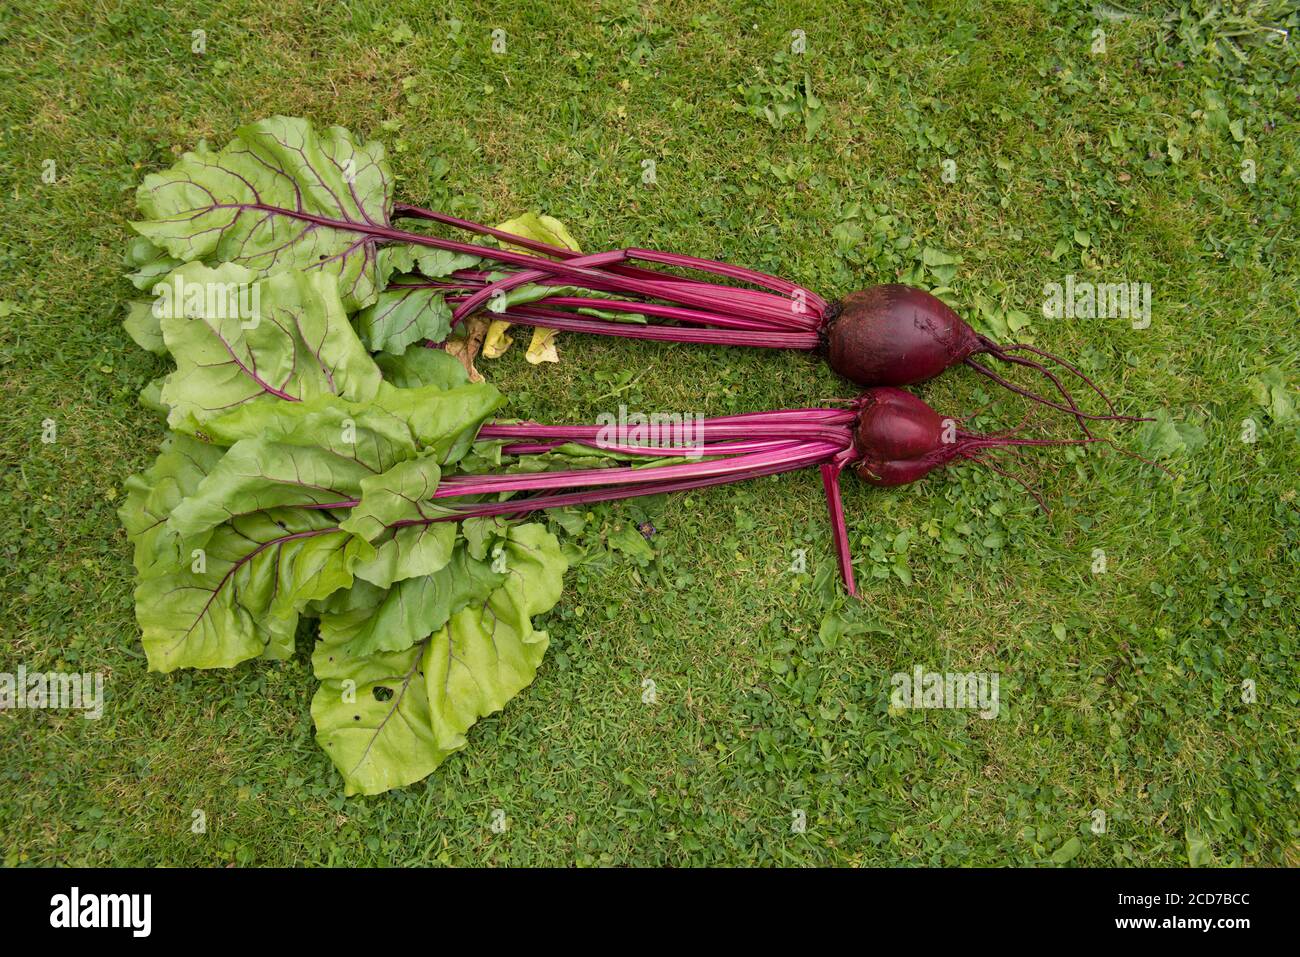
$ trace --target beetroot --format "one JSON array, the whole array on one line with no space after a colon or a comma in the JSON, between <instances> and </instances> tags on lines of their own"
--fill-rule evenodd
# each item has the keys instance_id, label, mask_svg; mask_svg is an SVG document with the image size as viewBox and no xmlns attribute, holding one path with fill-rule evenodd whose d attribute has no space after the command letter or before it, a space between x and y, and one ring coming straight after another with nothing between
<instances>
[{"instance_id":1,"label":"beetroot","mask_svg":"<svg viewBox=\"0 0 1300 957\"><path fill-rule=\"evenodd\" d=\"M921 399L903 390L891 387L880 387L867 390L857 401L858 414L854 434L854 457L851 463L858 477L869 484L886 487L909 484L956 459L976 461L1021 484L1048 511L1040 495L1021 478L992 461L991 454L998 449L1010 450L1014 447L1085 444L1096 441L1093 437L1067 440L1018 438L1015 434L1018 429L987 435L980 435L960 429L956 419L941 416Z\"/></svg>"},{"instance_id":2,"label":"beetroot","mask_svg":"<svg viewBox=\"0 0 1300 957\"><path fill-rule=\"evenodd\" d=\"M859 399L859 412L855 430L855 459L852 465L856 474L870 484L888 487L906 484L918 480L935 468L944 465L957 454L955 420L943 418L927 404L910 393L893 387L879 387L870 390Z\"/></svg>"},{"instance_id":3,"label":"beetroot","mask_svg":"<svg viewBox=\"0 0 1300 957\"><path fill-rule=\"evenodd\" d=\"M828 310L825 330L829 363L837 373L863 386L901 386L928 380L954 364L964 363L1020 395L1075 416L1085 434L1090 435L1085 420L1138 421L1135 417L1118 415L1112 402L1093 382L1073 365L1054 355L1025 344L1003 346L971 329L950 307L928 292L904 285L887 284L850 294ZM984 353L1010 363L1034 369L1050 381L1063 401L1059 403L1012 383L973 357ZM1011 354L1028 351L1055 363L1082 381L1105 401L1110 413L1102 415L1083 412L1058 376L1043 364Z\"/></svg>"},{"instance_id":4,"label":"beetroot","mask_svg":"<svg viewBox=\"0 0 1300 957\"><path fill-rule=\"evenodd\" d=\"M906 285L886 284L846 295L826 326L828 359L835 372L863 386L898 386L924 382L982 349L980 337L947 305L929 293Z\"/></svg>"},{"instance_id":5,"label":"beetroot","mask_svg":"<svg viewBox=\"0 0 1300 957\"><path fill-rule=\"evenodd\" d=\"M1034 440L1015 437L1016 430L982 436L962 430L954 418L943 417L915 395L894 387L876 387L851 400L829 407L781 410L705 419L688 433L681 424L672 425L649 446L631 438L612 444L602 425L545 425L534 423L491 423L480 429L479 440L502 442L504 455L528 455L547 452L569 444L616 452L624 461L605 466L541 472L510 470L488 474L459 474L443 478L432 498L446 501L447 511L431 521L457 520L474 516L521 515L536 510L696 489L816 466L821 470L839 566L849 594L856 594L847 530L841 504L839 476L849 466L867 483L879 486L905 485L958 458L979 462L1020 483L1043 505L1042 499L1024 480L1000 467L990 457L998 450L1011 451L1013 446L1085 444L1096 439ZM694 453L692 461L655 465L654 458L676 459L688 445ZM465 501L488 495L490 500Z\"/></svg>"},{"instance_id":6,"label":"beetroot","mask_svg":"<svg viewBox=\"0 0 1300 957\"><path fill-rule=\"evenodd\" d=\"M1084 374L1065 360L1026 344L1002 345L976 332L942 301L924 290L891 283L848 294L839 303L830 303L810 290L782 278L713 260L638 248L588 254L529 240L472 222L409 206L398 206L394 214L433 221L490 236L541 255L527 255L422 236L410 240L461 252L471 249L508 267L494 272L459 270L447 281L417 283L452 304L454 325L509 291L528 284L566 288L498 312L500 319L523 325L650 340L824 351L834 371L863 387L911 385L927 380L961 362L1018 394L1073 415L1086 435L1089 420L1135 421L1117 413L1112 401ZM1007 380L975 357L984 355L1033 370L1048 379L1060 400L1050 399ZM1108 410L1105 414L1084 413L1060 378L1048 365L1016 353L1030 353L1072 375L1101 397ZM742 287L663 271L662 267L693 271L747 284ZM644 322L621 322L608 319L610 312L639 313ZM652 264L658 269L631 265L635 261Z\"/></svg>"}]
</instances>

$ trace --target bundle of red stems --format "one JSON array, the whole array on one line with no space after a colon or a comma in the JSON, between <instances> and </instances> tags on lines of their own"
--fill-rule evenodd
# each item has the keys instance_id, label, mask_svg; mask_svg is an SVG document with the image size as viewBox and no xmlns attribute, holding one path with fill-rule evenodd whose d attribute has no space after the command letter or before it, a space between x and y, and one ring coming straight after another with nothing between
<instances>
[{"instance_id":1,"label":"bundle of red stems","mask_svg":"<svg viewBox=\"0 0 1300 957\"><path fill-rule=\"evenodd\" d=\"M839 473L854 460L854 432L857 402L845 402L841 407L793 409L711 418L689 423L675 422L655 427L654 445L611 444L600 438L607 425L486 424L480 431L479 440L509 440L502 450L506 454L536 454L570 444L648 459L645 464L531 473L450 476L442 480L433 497L442 498L503 493L525 493L506 501L453 506L449 521L478 516L518 516L535 510L683 491L772 475L814 465L821 467L840 569L850 594L856 594L839 486ZM685 457L691 460L664 465L649 464L656 457Z\"/></svg>"},{"instance_id":2,"label":"bundle of red stems","mask_svg":"<svg viewBox=\"0 0 1300 957\"><path fill-rule=\"evenodd\" d=\"M494 280L484 271L460 270L450 280L394 283L393 287L447 289L447 301L454 306L453 326L512 289L532 283L548 286L574 286L624 299L595 296L552 296L531 304L513 306L495 315L512 323L578 332L656 340L811 350L819 346L828 303L813 291L775 276L718 261L646 249L630 248L587 255L434 211L398 204L393 215L427 220L490 236L510 245L555 258L545 259L506 249L498 250L424 236L422 244L478 255L520 268ZM633 261L699 271L761 287L753 289L706 282L638 266ZM672 321L681 325L623 324L582 315L580 309L619 311Z\"/></svg>"}]
</instances>

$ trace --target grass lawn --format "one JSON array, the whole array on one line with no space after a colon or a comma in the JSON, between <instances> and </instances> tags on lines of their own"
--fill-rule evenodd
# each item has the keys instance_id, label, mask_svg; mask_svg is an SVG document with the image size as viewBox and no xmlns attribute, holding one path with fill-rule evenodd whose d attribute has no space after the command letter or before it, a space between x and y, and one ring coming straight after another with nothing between
<instances>
[{"instance_id":1,"label":"grass lawn","mask_svg":"<svg viewBox=\"0 0 1300 957\"><path fill-rule=\"evenodd\" d=\"M0 712L0 847L6 864L344 864L1297 865L1300 861L1299 511L1293 386L1300 374L1300 42L1278 43L1266 8L1236 19L1205 1L1133 4L1131 14L1063 2L862 4L837 2L691 4L246 0L162 3L31 0L0 12L0 508L0 669L100 671L107 677L102 720L57 710ZM350 798L312 734L309 634L291 661L212 672L148 673L133 615L131 551L116 516L125 478L153 460L163 429L135 396L166 364L134 346L119 325L131 290L120 265L138 181L202 139L222 146L238 124L278 112L344 126L387 143L401 198L494 223L531 209L561 218L586 249L649 246L715 257L778 273L832 296L887 280L941 287L980 330L1073 357L1132 414L1162 414L1157 427L1103 428L1124 449L1160 457L1175 479L1106 448L1031 450L1029 465L1053 513L1046 517L1017 484L970 465L888 492L845 478L845 502L863 602L840 595L816 470L656 500L593 507L560 603L543 621L553 643L536 681L425 782L375 798ZM818 360L799 354L561 336L559 365L529 366L521 346L479 368L509 396L508 415L563 423L628 408L716 415L796 406L853 393ZM891 675L923 669L999 674L1000 712L890 709ZM1044 317L1044 286L1074 281L1150 283L1150 321ZM991 428L1018 420L1024 406L964 368L918 389L934 407ZM610 549L610 533L648 519L656 528L651 562Z\"/></svg>"}]
</instances>

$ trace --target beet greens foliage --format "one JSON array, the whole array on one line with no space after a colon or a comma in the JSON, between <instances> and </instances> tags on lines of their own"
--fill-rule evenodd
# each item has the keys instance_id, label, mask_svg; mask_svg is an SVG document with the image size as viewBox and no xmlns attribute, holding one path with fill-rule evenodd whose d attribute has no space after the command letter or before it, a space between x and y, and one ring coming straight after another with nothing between
<instances>
[{"instance_id":1,"label":"beet greens foliage","mask_svg":"<svg viewBox=\"0 0 1300 957\"><path fill-rule=\"evenodd\" d=\"M128 257L144 289L161 280L178 290L242 290L258 307L252 317L183 297L166 310L133 303L125 327L141 346L175 361L175 369L146 390L145 402L165 414L169 431L154 465L130 480L120 515L135 551L137 615L151 671L232 667L248 660L289 658L303 618L320 622L311 665L321 684L310 705L319 742L342 773L348 793L372 794L420 780L466 743L473 722L501 708L533 680L549 640L531 621L558 601L567 563L554 536L541 524L477 523L471 533L430 496L470 451L478 429L502 401L491 384L470 382L456 358L435 349L373 359L350 324L347 309L373 293L379 276L375 252L318 229L300 235L268 220L214 240L209 223L196 223L189 248L166 244L177 255L200 249L230 262L178 264L136 244ZM308 154L324 173L310 200L364 219L389 180L381 160L337 130ZM225 161L199 151L161 179L203 193ZM244 164L271 160L247 145L221 155ZM357 181L347 188L341 169L357 162Z\"/></svg>"}]
</instances>

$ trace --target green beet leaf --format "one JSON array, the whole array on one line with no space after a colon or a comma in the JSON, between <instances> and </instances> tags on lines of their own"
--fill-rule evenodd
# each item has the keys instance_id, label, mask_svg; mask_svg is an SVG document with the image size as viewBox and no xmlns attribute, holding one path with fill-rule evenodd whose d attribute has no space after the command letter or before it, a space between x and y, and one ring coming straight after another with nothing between
<instances>
[{"instance_id":1,"label":"green beet leaf","mask_svg":"<svg viewBox=\"0 0 1300 957\"><path fill-rule=\"evenodd\" d=\"M369 349L402 356L411 344L423 340L442 342L449 332L452 309L445 303L445 290L428 284L427 280L445 277L458 270L471 268L482 263L479 257L437 249L421 249L413 252L411 247L400 247L419 269L419 274L408 273L394 277L372 305L363 310L356 318L359 333Z\"/></svg>"},{"instance_id":2,"label":"green beet leaf","mask_svg":"<svg viewBox=\"0 0 1300 957\"><path fill-rule=\"evenodd\" d=\"M291 654L298 617L306 605L353 584L348 566L370 546L339 529L328 515L303 509L258 512L217 527L204 547L180 554L166 546L150 558L150 574L141 579L135 591L137 616L151 670L166 672L182 667L229 667L254 657L283 658Z\"/></svg>"},{"instance_id":3,"label":"green beet leaf","mask_svg":"<svg viewBox=\"0 0 1300 957\"><path fill-rule=\"evenodd\" d=\"M384 651L401 651L426 638L445 624L452 614L476 602L481 602L504 581L505 573L493 571L490 565L473 560L463 546L456 549L448 562L431 574L408 578L393 585L375 605L321 616L321 637L331 644L340 644L348 654L360 657Z\"/></svg>"},{"instance_id":4,"label":"green beet leaf","mask_svg":"<svg viewBox=\"0 0 1300 957\"><path fill-rule=\"evenodd\" d=\"M129 245L123 261L132 271L126 276L138 290L149 290L181 264L181 260L174 258L143 236L133 237Z\"/></svg>"},{"instance_id":5,"label":"green beet leaf","mask_svg":"<svg viewBox=\"0 0 1300 957\"><path fill-rule=\"evenodd\" d=\"M376 302L359 313L356 319L358 332L369 349L401 356L411 344L427 340L441 343L450 332L452 310L445 300L445 291L420 284L420 276L405 275L398 277L379 294Z\"/></svg>"},{"instance_id":6,"label":"green beet leaf","mask_svg":"<svg viewBox=\"0 0 1300 957\"><path fill-rule=\"evenodd\" d=\"M126 303L126 316L123 322L123 327L134 342L142 348L156 355L164 356L168 354L161 330L160 321L155 312L153 302L136 300Z\"/></svg>"},{"instance_id":7,"label":"green beet leaf","mask_svg":"<svg viewBox=\"0 0 1300 957\"><path fill-rule=\"evenodd\" d=\"M169 281L182 295L166 309L160 323L164 342L178 365L163 387L162 400L171 409L169 421L173 428L196 433L206 421L249 402L302 401L327 393L362 402L373 398L382 383L381 373L352 330L334 288L322 278L300 272L282 273L260 282L247 270L230 263L213 269L193 264L176 269ZM255 307L251 315L229 307L231 295ZM199 289L206 295L202 305L190 301L189 290ZM224 289L230 296L213 294Z\"/></svg>"},{"instance_id":8,"label":"green beet leaf","mask_svg":"<svg viewBox=\"0 0 1300 957\"><path fill-rule=\"evenodd\" d=\"M503 570L507 580L481 606L470 605L454 615L444 628L432 636L431 652L425 674L431 716L438 746L449 753L466 745L466 732L479 718L502 709L511 698L532 682L550 640L546 632L534 630L531 617L549 610L558 601L567 564L556 538L538 523L511 527L501 551L495 554L491 568Z\"/></svg>"},{"instance_id":9,"label":"green beet leaf","mask_svg":"<svg viewBox=\"0 0 1300 957\"><path fill-rule=\"evenodd\" d=\"M371 544L375 551L372 556L360 558L349 568L356 578L384 588L406 579L433 573L445 565L451 554L456 538L456 525L449 521L389 528Z\"/></svg>"},{"instance_id":10,"label":"green beet leaf","mask_svg":"<svg viewBox=\"0 0 1300 957\"><path fill-rule=\"evenodd\" d=\"M449 753L438 747L433 732L424 675L430 644L427 639L406 650L358 658L347 654L338 646L319 641L312 660L315 673L321 683L310 705L318 742L343 775L346 794L376 794L416 782L434 771Z\"/></svg>"},{"instance_id":11,"label":"green beet leaf","mask_svg":"<svg viewBox=\"0 0 1300 957\"><path fill-rule=\"evenodd\" d=\"M419 780L464 744L471 724L501 707L533 679L548 642L530 619L556 602L565 565L555 540L542 526L491 521L492 534L464 543L445 506L432 498L445 471L470 455L478 430L503 402L495 387L470 383L458 360L438 350L418 349L373 360L349 323L332 275L190 261L173 269L152 288L156 301L131 304L125 329L145 349L174 357L177 369L147 390L147 403L166 412L172 431L152 468L126 481L127 498L119 512L135 551L137 616L151 670L229 667L254 658L288 658L303 614L322 620L313 665L322 684L311 705L320 743L342 771L348 793L374 793ZM141 241L132 247L141 270L168 267L167 256ZM414 253L384 250L394 268L412 268ZM428 268L461 268L443 261Z\"/></svg>"},{"instance_id":12,"label":"green beet leaf","mask_svg":"<svg viewBox=\"0 0 1300 957\"><path fill-rule=\"evenodd\" d=\"M404 420L424 452L433 456L442 464L457 462L469 452L482 425L504 401L502 395L488 383L469 384L444 389L436 385L402 390L382 381L373 403Z\"/></svg>"},{"instance_id":13,"label":"green beet leaf","mask_svg":"<svg viewBox=\"0 0 1300 957\"><path fill-rule=\"evenodd\" d=\"M371 303L386 279L375 237L311 221L310 217L369 226L387 225L394 181L381 143L362 143L340 126L318 131L305 119L276 116L238 128L234 140L218 153L204 148L185 153L171 169L146 177L136 195L144 220L131 224L141 234L172 257L188 262L235 263L265 276L295 268L330 276L349 312Z\"/></svg>"},{"instance_id":14,"label":"green beet leaf","mask_svg":"<svg viewBox=\"0 0 1300 957\"><path fill-rule=\"evenodd\" d=\"M373 794L418 781L436 769L451 753L465 746L467 730L479 717L499 710L533 678L547 646L547 634L532 629L531 616L550 609L558 599L565 563L556 540L538 524L513 527L504 550L504 580L483 599L471 600L434 634L404 650L355 655L348 650L356 635L342 628L324 628L312 660L315 673L322 683L311 704L318 741L343 775L347 794Z\"/></svg>"},{"instance_id":15,"label":"green beet leaf","mask_svg":"<svg viewBox=\"0 0 1300 957\"><path fill-rule=\"evenodd\" d=\"M418 445L406 421L372 402L367 403L353 402L331 395L322 395L303 402L262 402L245 404L226 414L204 422L204 435L214 443L232 446L242 440L263 439L288 445L319 448L363 466L370 474L378 474L419 453ZM429 395L429 401L437 401L436 395Z\"/></svg>"},{"instance_id":16,"label":"green beet leaf","mask_svg":"<svg viewBox=\"0 0 1300 957\"><path fill-rule=\"evenodd\" d=\"M426 386L435 386L442 389L449 389L469 384L468 374L458 359L440 349L423 348L408 351L400 355L382 354L375 357L385 381L398 388L418 388Z\"/></svg>"},{"instance_id":17,"label":"green beet leaf","mask_svg":"<svg viewBox=\"0 0 1300 957\"><path fill-rule=\"evenodd\" d=\"M426 457L402 463L382 475L362 480L360 501L341 524L342 528L370 541L376 548L375 556L355 565L352 569L355 575L372 583L386 587L400 581L437 572L449 561L456 536L455 522L434 520L448 511L428 498L438 486L440 470L434 458Z\"/></svg>"},{"instance_id":18,"label":"green beet leaf","mask_svg":"<svg viewBox=\"0 0 1300 957\"><path fill-rule=\"evenodd\" d=\"M435 515L447 513L429 500L438 487L441 471L436 460L430 456L401 463L381 475L362 478L359 484L360 499L340 527L372 542L398 521L432 520Z\"/></svg>"},{"instance_id":19,"label":"green beet leaf","mask_svg":"<svg viewBox=\"0 0 1300 957\"><path fill-rule=\"evenodd\" d=\"M129 477L124 484L126 499L118 514L135 549L135 564L141 575L148 574L161 552L161 541L167 532L166 522L178 505L196 491L203 480L222 457L224 451L183 434L169 433L160 454L152 466L143 473Z\"/></svg>"},{"instance_id":20,"label":"green beet leaf","mask_svg":"<svg viewBox=\"0 0 1300 957\"><path fill-rule=\"evenodd\" d=\"M381 381L374 396L367 401L354 401L327 395L301 402L273 401L250 402L228 413L208 419L200 427L207 439L227 445L248 438L267 437L291 444L323 446L340 455L357 458L376 474L417 455L432 455L440 463L456 462L470 449L481 425L502 404L502 396L488 383L458 385L447 389L440 384L401 389Z\"/></svg>"},{"instance_id":21,"label":"green beet leaf","mask_svg":"<svg viewBox=\"0 0 1300 957\"><path fill-rule=\"evenodd\" d=\"M360 494L362 481L373 472L359 459L342 456L324 447L295 445L260 439L245 439L232 446L202 481L196 490L173 510L167 522L169 530L188 548L201 546L213 529L230 520L260 511L297 506L306 508L343 507Z\"/></svg>"},{"instance_id":22,"label":"green beet leaf","mask_svg":"<svg viewBox=\"0 0 1300 957\"><path fill-rule=\"evenodd\" d=\"M483 260L479 257L463 253L424 247L402 247L409 250L415 265L422 276L428 279L437 279L446 277L459 270L473 268L481 264Z\"/></svg>"}]
</instances>

